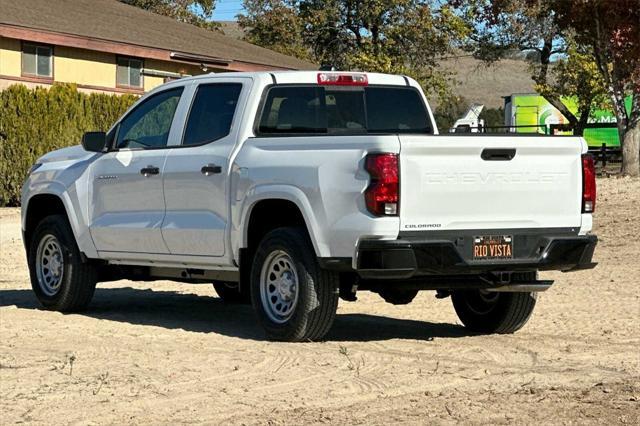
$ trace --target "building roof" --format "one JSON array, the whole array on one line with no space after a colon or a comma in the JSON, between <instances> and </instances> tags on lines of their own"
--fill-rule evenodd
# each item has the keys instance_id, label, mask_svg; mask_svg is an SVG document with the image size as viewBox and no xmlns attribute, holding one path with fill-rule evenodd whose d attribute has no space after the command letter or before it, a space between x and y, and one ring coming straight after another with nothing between
<instances>
[{"instance_id":1,"label":"building roof","mask_svg":"<svg viewBox=\"0 0 640 426\"><path fill-rule=\"evenodd\" d=\"M44 31L60 35L65 35L85 38L97 41L119 43L145 48L174 52L194 56L215 59L231 62L262 65L268 68L299 69L317 69L316 65L254 45L220 33L204 29L112 0L0 0L0 35L9 27ZM5 32L4 36L13 34Z\"/></svg>"}]
</instances>

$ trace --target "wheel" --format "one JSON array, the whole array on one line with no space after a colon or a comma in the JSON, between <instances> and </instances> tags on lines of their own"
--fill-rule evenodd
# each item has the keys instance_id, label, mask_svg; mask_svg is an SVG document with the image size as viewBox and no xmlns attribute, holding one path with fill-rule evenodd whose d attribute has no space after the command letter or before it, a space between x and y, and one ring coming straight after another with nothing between
<instances>
[{"instance_id":1,"label":"wheel","mask_svg":"<svg viewBox=\"0 0 640 426\"><path fill-rule=\"evenodd\" d=\"M83 263L70 226L65 216L53 215L45 218L39 223L34 232L30 244L28 255L28 263L32 288L43 308L65 312L79 311L85 309L92 299L95 290L97 275L95 268L87 263Z\"/></svg>"},{"instance_id":2,"label":"wheel","mask_svg":"<svg viewBox=\"0 0 640 426\"><path fill-rule=\"evenodd\" d=\"M245 293L240 291L239 283L227 282L214 282L213 286L216 292L222 301L226 303L233 304L237 304L250 303L249 299Z\"/></svg>"},{"instance_id":3,"label":"wheel","mask_svg":"<svg viewBox=\"0 0 640 426\"><path fill-rule=\"evenodd\" d=\"M395 305L406 305L412 302L417 295L419 290L404 289L392 288L384 288L378 291L378 293L386 302Z\"/></svg>"},{"instance_id":4,"label":"wheel","mask_svg":"<svg viewBox=\"0 0 640 426\"><path fill-rule=\"evenodd\" d=\"M281 341L314 341L322 339L332 326L337 310L339 291L338 274L320 268L314 251L305 230L297 228L278 228L268 233L260 243L255 255L251 273L251 299L259 321L270 339Z\"/></svg>"},{"instance_id":5,"label":"wheel","mask_svg":"<svg viewBox=\"0 0 640 426\"><path fill-rule=\"evenodd\" d=\"M536 304L537 294L526 292L490 292L483 290L469 290L465 291L454 291L451 296L454 308L462 323L470 330L483 333L489 333L510 334L522 328L530 317Z\"/></svg>"}]
</instances>

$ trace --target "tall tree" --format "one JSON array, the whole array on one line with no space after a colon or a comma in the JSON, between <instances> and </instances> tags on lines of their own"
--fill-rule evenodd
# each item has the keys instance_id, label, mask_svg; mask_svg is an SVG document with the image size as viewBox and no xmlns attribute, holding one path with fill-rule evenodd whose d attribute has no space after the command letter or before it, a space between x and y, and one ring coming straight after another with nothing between
<instances>
[{"instance_id":1,"label":"tall tree","mask_svg":"<svg viewBox=\"0 0 640 426\"><path fill-rule=\"evenodd\" d=\"M448 81L451 76L440 68L438 58L453 51L461 39L470 29L462 18L454 14L448 5L438 0L365 0L361 1L345 0L244 0L246 13L239 18L240 25L247 31L247 39L263 46L312 60L319 64L333 66L339 69L355 69L406 74L418 79L429 92L444 95L448 93Z\"/></svg>"},{"instance_id":2,"label":"tall tree","mask_svg":"<svg viewBox=\"0 0 640 426\"><path fill-rule=\"evenodd\" d=\"M532 65L532 77L536 84L536 89L565 116L580 135L594 106L601 104L603 93L607 94L616 117L623 150L623 174L640 175L639 147L640 131L637 126L640 119L640 65L640 32L637 27L640 20L640 0L452 0L459 12L471 17L474 30L470 38L469 46L478 57L488 62L501 59L514 50L525 52ZM573 95L578 98L579 109L578 116L574 115L562 101L562 96ZM631 112L625 109L624 100L627 93L634 93Z\"/></svg>"},{"instance_id":3,"label":"tall tree","mask_svg":"<svg viewBox=\"0 0 640 426\"><path fill-rule=\"evenodd\" d=\"M577 99L577 114L565 112L574 121L570 121L575 135L583 135L589 119L597 109L606 109L608 105L604 81L592 56L584 47L578 45L573 41L571 36L567 36L567 47L563 56L556 60L552 68L549 72L549 80L535 84L536 91L546 98L562 104L563 109L567 109L562 99L573 98Z\"/></svg>"},{"instance_id":4,"label":"tall tree","mask_svg":"<svg viewBox=\"0 0 640 426\"><path fill-rule=\"evenodd\" d=\"M244 14L238 16L238 23L244 29L246 41L285 54L297 57L306 60L314 60L311 50L305 46L302 34L304 25L297 9L297 1L285 0L244 0Z\"/></svg>"},{"instance_id":5,"label":"tall tree","mask_svg":"<svg viewBox=\"0 0 640 426\"><path fill-rule=\"evenodd\" d=\"M553 0L553 7L556 12L558 25L575 31L577 41L590 49L602 77L606 85L606 90L611 100L617 121L618 130L622 141L623 160L622 173L634 176L640 176L640 0L618 0L614 1L598 0ZM630 112L625 106L625 96L630 93L633 95Z\"/></svg>"},{"instance_id":6,"label":"tall tree","mask_svg":"<svg viewBox=\"0 0 640 426\"><path fill-rule=\"evenodd\" d=\"M212 20L215 7L216 0L120 0L121 2L150 11L155 13L173 18L179 21L188 23L202 28L211 29L217 29L218 25Z\"/></svg>"},{"instance_id":7,"label":"tall tree","mask_svg":"<svg viewBox=\"0 0 640 426\"><path fill-rule=\"evenodd\" d=\"M583 56L579 62L575 57L570 61L566 61L569 45L572 45L569 35L562 31L556 21L556 15L550 2L537 0L452 0L458 11L470 18L474 29L470 36L466 47L474 52L474 56L490 64L505 58L512 58L517 51L529 62L532 79L535 83L535 88L545 99L565 116L576 134L582 134L592 109L592 102L601 91L591 85L582 86L580 92L575 94L579 99L579 111L575 115L562 99L574 86L564 83L567 78L577 75L584 76L592 68ZM554 59L564 58L559 60L561 67L555 66Z\"/></svg>"}]
</instances>

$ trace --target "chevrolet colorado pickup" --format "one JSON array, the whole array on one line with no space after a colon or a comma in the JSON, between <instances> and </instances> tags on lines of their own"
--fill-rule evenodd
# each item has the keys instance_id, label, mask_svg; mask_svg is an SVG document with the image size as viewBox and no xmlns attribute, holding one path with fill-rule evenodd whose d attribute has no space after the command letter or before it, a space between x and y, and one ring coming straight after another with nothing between
<instances>
[{"instance_id":1,"label":"chevrolet colorado pickup","mask_svg":"<svg viewBox=\"0 0 640 426\"><path fill-rule=\"evenodd\" d=\"M44 308L66 311L82 310L90 303L97 282L125 279L212 283L224 302L251 302L269 339L299 342L322 339L332 326L339 298L355 301L357 290L374 291L393 304L409 304L420 290L435 290L439 298L450 297L461 322L470 330L483 333L511 333L523 327L535 306L537 292L547 289L553 282L538 279L538 271L552 270L571 271L593 268L592 255L598 239L590 234L596 198L594 166L582 137L439 135L429 106L419 85L408 77L370 73L302 72L212 74L170 82L143 96L108 132L85 133L81 145L59 150L41 157L30 171L22 193L22 227L33 291Z\"/></svg>"}]
</instances>

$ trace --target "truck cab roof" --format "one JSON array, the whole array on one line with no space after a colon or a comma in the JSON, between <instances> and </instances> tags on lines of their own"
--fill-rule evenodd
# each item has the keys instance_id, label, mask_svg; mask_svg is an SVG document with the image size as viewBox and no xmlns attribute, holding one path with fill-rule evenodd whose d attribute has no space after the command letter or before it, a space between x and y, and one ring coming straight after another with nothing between
<instances>
[{"instance_id":1,"label":"truck cab roof","mask_svg":"<svg viewBox=\"0 0 640 426\"><path fill-rule=\"evenodd\" d=\"M212 80L226 78L249 78L255 80L260 80L264 79L272 82L276 84L318 84L318 75L322 74L329 75L365 75L369 85L390 85L420 87L417 82L409 77L399 75L376 73L337 71L276 71L268 72L236 72L212 73L189 77L175 81L182 83L194 81Z\"/></svg>"}]
</instances>

